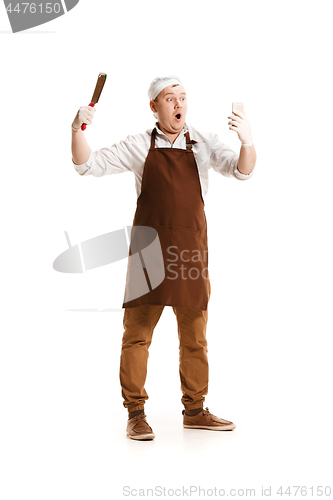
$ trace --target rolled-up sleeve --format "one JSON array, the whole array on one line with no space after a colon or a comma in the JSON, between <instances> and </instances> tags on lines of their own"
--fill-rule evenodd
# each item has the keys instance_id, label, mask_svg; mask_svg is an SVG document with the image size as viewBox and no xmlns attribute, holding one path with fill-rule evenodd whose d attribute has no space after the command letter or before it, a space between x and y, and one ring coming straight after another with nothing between
<instances>
[{"instance_id":1,"label":"rolled-up sleeve","mask_svg":"<svg viewBox=\"0 0 333 500\"><path fill-rule=\"evenodd\" d=\"M105 147L93 152L91 150L89 158L84 164L78 165L73 162L75 170L81 175L92 175L98 177L105 175L121 173L132 171L133 165L133 155L131 149L131 138L129 137L124 141L117 143L110 147Z\"/></svg>"},{"instance_id":2,"label":"rolled-up sleeve","mask_svg":"<svg viewBox=\"0 0 333 500\"><path fill-rule=\"evenodd\" d=\"M217 135L213 135L210 146L210 160L209 164L215 171L227 177L234 177L240 180L244 180L248 179L253 175L253 171L249 174L243 174L239 171L237 167L239 155L228 146L220 141Z\"/></svg>"}]
</instances>

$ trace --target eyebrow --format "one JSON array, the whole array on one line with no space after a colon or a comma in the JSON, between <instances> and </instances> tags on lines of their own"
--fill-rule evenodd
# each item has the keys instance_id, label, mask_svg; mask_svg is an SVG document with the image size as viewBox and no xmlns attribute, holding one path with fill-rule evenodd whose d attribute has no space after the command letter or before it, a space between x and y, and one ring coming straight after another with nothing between
<instances>
[{"instance_id":1,"label":"eyebrow","mask_svg":"<svg viewBox=\"0 0 333 500\"><path fill-rule=\"evenodd\" d=\"M167 93L164 95L164 97L168 95L177 95L175 93L171 92ZM186 95L185 91L184 93L178 94L181 95Z\"/></svg>"}]
</instances>

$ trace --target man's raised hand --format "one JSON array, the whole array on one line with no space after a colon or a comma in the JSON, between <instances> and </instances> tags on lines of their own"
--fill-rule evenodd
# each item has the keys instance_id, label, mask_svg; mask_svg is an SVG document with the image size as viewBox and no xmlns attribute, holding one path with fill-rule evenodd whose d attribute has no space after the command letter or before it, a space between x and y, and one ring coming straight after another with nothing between
<instances>
[{"instance_id":1,"label":"man's raised hand","mask_svg":"<svg viewBox=\"0 0 333 500\"><path fill-rule=\"evenodd\" d=\"M91 124L96 110L94 107L88 106L82 106L78 111L74 120L72 124L72 129L78 131L76 130L80 130L82 124L84 123L88 125L90 125Z\"/></svg>"}]
</instances>

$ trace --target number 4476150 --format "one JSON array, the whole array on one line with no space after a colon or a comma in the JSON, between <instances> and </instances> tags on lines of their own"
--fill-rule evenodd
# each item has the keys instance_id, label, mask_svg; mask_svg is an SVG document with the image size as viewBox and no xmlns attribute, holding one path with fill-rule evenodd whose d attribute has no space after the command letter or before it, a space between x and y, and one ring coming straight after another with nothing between
<instances>
[{"instance_id":1,"label":"number 4476150","mask_svg":"<svg viewBox=\"0 0 333 500\"><path fill-rule=\"evenodd\" d=\"M32 14L38 12L43 13L43 4L29 3L17 3L12 9L12 5L10 2L6 9L10 13L14 12L19 13L30 13ZM59 13L61 9L60 3L47 3L44 7L44 13Z\"/></svg>"}]
</instances>

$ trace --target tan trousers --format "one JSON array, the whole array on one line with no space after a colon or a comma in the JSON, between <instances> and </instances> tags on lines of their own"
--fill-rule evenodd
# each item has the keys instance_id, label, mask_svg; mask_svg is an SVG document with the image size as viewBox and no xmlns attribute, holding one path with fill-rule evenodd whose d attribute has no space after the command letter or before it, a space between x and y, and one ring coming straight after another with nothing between
<instances>
[{"instance_id":1,"label":"tan trousers","mask_svg":"<svg viewBox=\"0 0 333 500\"><path fill-rule=\"evenodd\" d=\"M144 403L149 397L144 387L147 373L148 352L152 339L154 329L157 324L165 306L161 305L144 305L125 309L123 322L124 328L120 364L120 381L122 389L123 405L129 412L144 409ZM194 409L202 407L208 390L208 367L206 329L208 317L208 307L206 311L172 306L177 319L179 343L179 367L182 395L181 401L186 409ZM211 291L210 282L208 277L207 281L209 301Z\"/></svg>"}]
</instances>

